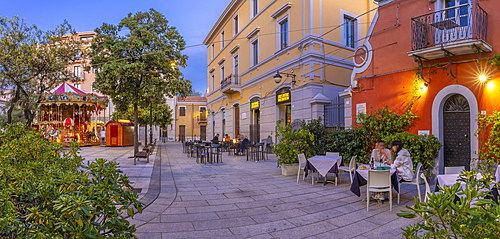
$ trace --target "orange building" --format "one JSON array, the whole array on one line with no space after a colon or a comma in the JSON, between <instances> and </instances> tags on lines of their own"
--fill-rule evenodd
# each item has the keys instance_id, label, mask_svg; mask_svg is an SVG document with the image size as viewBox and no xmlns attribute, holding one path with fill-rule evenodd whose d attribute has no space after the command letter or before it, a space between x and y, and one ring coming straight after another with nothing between
<instances>
[{"instance_id":1,"label":"orange building","mask_svg":"<svg viewBox=\"0 0 500 239\"><path fill-rule=\"evenodd\" d=\"M346 109L352 112L353 120L360 113L370 113L371 107L379 108L387 104L391 110L395 110L414 95L417 99L414 108L419 120L410 132L417 134L434 134L444 145L436 162L437 169L441 174L446 166L471 166L471 159L475 158L479 143L474 134L478 127L476 121L479 114L489 114L500 108L500 75L488 61L494 54L498 54L500 43L495 42L496 37L500 37L500 29L494 27L494 23L500 21L500 1L492 0L375 0L380 5L362 46L358 47L354 56L355 67L351 79L351 87L343 93L344 97L352 100L346 100ZM346 119L346 124L351 125L351 119ZM423 74L423 80L418 77Z\"/></svg>"}]
</instances>

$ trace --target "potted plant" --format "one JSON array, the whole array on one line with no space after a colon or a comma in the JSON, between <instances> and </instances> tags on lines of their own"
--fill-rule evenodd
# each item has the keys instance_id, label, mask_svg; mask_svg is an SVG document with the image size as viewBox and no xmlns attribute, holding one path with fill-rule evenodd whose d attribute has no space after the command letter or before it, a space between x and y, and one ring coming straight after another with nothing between
<instances>
[{"instance_id":1,"label":"potted plant","mask_svg":"<svg viewBox=\"0 0 500 239\"><path fill-rule=\"evenodd\" d=\"M282 167L282 175L287 176L297 175L299 167L299 160L297 155L303 153L308 158L314 156L314 148L311 146L314 146L314 135L307 130L303 129L292 130L291 126L283 124L283 120L279 120L277 124L276 136L278 142L273 146L273 150L276 155L278 159L278 167Z\"/></svg>"}]
</instances>

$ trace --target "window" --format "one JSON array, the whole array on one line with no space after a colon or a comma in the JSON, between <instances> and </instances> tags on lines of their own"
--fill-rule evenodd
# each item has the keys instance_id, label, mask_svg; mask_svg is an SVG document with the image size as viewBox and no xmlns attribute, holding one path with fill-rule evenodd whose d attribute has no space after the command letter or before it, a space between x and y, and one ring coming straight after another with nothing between
<instances>
[{"instance_id":1,"label":"window","mask_svg":"<svg viewBox=\"0 0 500 239\"><path fill-rule=\"evenodd\" d=\"M74 76L80 78L81 78L81 66L74 66Z\"/></svg>"},{"instance_id":2,"label":"window","mask_svg":"<svg viewBox=\"0 0 500 239\"><path fill-rule=\"evenodd\" d=\"M82 53L81 49L77 49L73 52L75 52L75 58L73 59L77 60L81 60L82 58Z\"/></svg>"},{"instance_id":3,"label":"window","mask_svg":"<svg viewBox=\"0 0 500 239\"><path fill-rule=\"evenodd\" d=\"M99 91L94 85L95 82L93 82L92 85L92 92L99 92Z\"/></svg>"},{"instance_id":4,"label":"window","mask_svg":"<svg viewBox=\"0 0 500 239\"><path fill-rule=\"evenodd\" d=\"M279 50L286 48L288 45L288 19L286 18L280 22L279 25L279 37L278 35L279 43Z\"/></svg>"},{"instance_id":5,"label":"window","mask_svg":"<svg viewBox=\"0 0 500 239\"><path fill-rule=\"evenodd\" d=\"M211 59L214 59L215 55L215 48L214 43L212 43L211 48Z\"/></svg>"},{"instance_id":6,"label":"window","mask_svg":"<svg viewBox=\"0 0 500 239\"><path fill-rule=\"evenodd\" d=\"M224 82L225 72L225 68L226 67L222 66L220 71L221 73L220 72L221 83L222 85L223 80Z\"/></svg>"},{"instance_id":7,"label":"window","mask_svg":"<svg viewBox=\"0 0 500 239\"><path fill-rule=\"evenodd\" d=\"M355 26L356 20L350 17L344 16L344 27L343 25L344 31L344 44L349 47L354 48L355 46Z\"/></svg>"},{"instance_id":8,"label":"window","mask_svg":"<svg viewBox=\"0 0 500 239\"><path fill-rule=\"evenodd\" d=\"M185 116L185 109L187 108L183 107L180 107L179 110L179 116Z\"/></svg>"},{"instance_id":9,"label":"window","mask_svg":"<svg viewBox=\"0 0 500 239\"><path fill-rule=\"evenodd\" d=\"M238 55L235 55L233 59L234 63L233 61L234 68L233 70L234 78L234 84L238 85L239 68L239 64Z\"/></svg>"},{"instance_id":10,"label":"window","mask_svg":"<svg viewBox=\"0 0 500 239\"><path fill-rule=\"evenodd\" d=\"M215 76L213 73L211 76L211 91L213 92L215 89Z\"/></svg>"},{"instance_id":11,"label":"window","mask_svg":"<svg viewBox=\"0 0 500 239\"><path fill-rule=\"evenodd\" d=\"M225 33L223 32L225 31L221 32L221 51L223 49L225 45L224 39Z\"/></svg>"},{"instance_id":12,"label":"window","mask_svg":"<svg viewBox=\"0 0 500 239\"><path fill-rule=\"evenodd\" d=\"M222 137L224 137L225 133L225 109L222 109Z\"/></svg>"},{"instance_id":13,"label":"window","mask_svg":"<svg viewBox=\"0 0 500 239\"><path fill-rule=\"evenodd\" d=\"M96 74L94 73L100 73L101 71L101 69L100 68L96 68L92 67L92 73Z\"/></svg>"},{"instance_id":14,"label":"window","mask_svg":"<svg viewBox=\"0 0 500 239\"><path fill-rule=\"evenodd\" d=\"M81 90L81 83L76 83L75 82L74 87Z\"/></svg>"},{"instance_id":15,"label":"window","mask_svg":"<svg viewBox=\"0 0 500 239\"><path fill-rule=\"evenodd\" d=\"M257 65L259 61L258 58L259 54L258 53L258 38L251 43L251 62L252 66L253 66Z\"/></svg>"},{"instance_id":16,"label":"window","mask_svg":"<svg viewBox=\"0 0 500 239\"><path fill-rule=\"evenodd\" d=\"M446 18L451 20L452 21L453 21L461 26L467 26L468 24L468 0L444 0L444 3Z\"/></svg>"},{"instance_id":17,"label":"window","mask_svg":"<svg viewBox=\"0 0 500 239\"><path fill-rule=\"evenodd\" d=\"M82 37L79 39L83 41L84 40L92 40L93 38L93 36L89 36L87 37Z\"/></svg>"},{"instance_id":18,"label":"window","mask_svg":"<svg viewBox=\"0 0 500 239\"><path fill-rule=\"evenodd\" d=\"M258 13L258 0L252 0L251 3L251 12L252 17L255 17Z\"/></svg>"},{"instance_id":19,"label":"window","mask_svg":"<svg viewBox=\"0 0 500 239\"><path fill-rule=\"evenodd\" d=\"M233 35L236 35L239 31L238 19L238 15L236 15L233 19L234 30Z\"/></svg>"}]
</instances>

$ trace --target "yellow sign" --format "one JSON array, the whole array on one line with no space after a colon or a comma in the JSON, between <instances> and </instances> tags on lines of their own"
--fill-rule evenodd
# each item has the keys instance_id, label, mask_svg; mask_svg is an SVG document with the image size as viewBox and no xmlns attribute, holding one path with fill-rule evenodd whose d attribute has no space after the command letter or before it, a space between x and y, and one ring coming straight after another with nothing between
<instances>
[{"instance_id":1,"label":"yellow sign","mask_svg":"<svg viewBox=\"0 0 500 239\"><path fill-rule=\"evenodd\" d=\"M282 102L290 100L290 93L288 92L286 93L284 93L280 95L278 95L278 102Z\"/></svg>"},{"instance_id":2,"label":"yellow sign","mask_svg":"<svg viewBox=\"0 0 500 239\"><path fill-rule=\"evenodd\" d=\"M253 102L252 101L251 106L252 109L260 107L259 106L259 101L255 101L257 102Z\"/></svg>"}]
</instances>

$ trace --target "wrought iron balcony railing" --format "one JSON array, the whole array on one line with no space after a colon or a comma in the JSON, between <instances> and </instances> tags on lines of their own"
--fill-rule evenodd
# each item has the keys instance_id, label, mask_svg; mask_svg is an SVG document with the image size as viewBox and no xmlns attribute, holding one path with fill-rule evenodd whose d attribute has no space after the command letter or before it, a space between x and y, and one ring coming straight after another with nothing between
<instances>
[{"instance_id":1,"label":"wrought iron balcony railing","mask_svg":"<svg viewBox=\"0 0 500 239\"><path fill-rule=\"evenodd\" d=\"M204 113L203 115L197 116L197 122L200 123L206 123L207 121L207 117Z\"/></svg>"},{"instance_id":2,"label":"wrought iron balcony railing","mask_svg":"<svg viewBox=\"0 0 500 239\"><path fill-rule=\"evenodd\" d=\"M225 78L225 79L221 81L221 90L223 90L226 86L233 85L239 85L239 81L238 76L234 75L231 75Z\"/></svg>"},{"instance_id":3,"label":"wrought iron balcony railing","mask_svg":"<svg viewBox=\"0 0 500 239\"><path fill-rule=\"evenodd\" d=\"M435 46L443 45L463 41L468 41L483 40L486 44L487 40L487 14L478 4L464 4L459 6L445 9L428 14L413 18L411 24L412 35L411 44L412 51L416 51Z\"/></svg>"}]
</instances>

